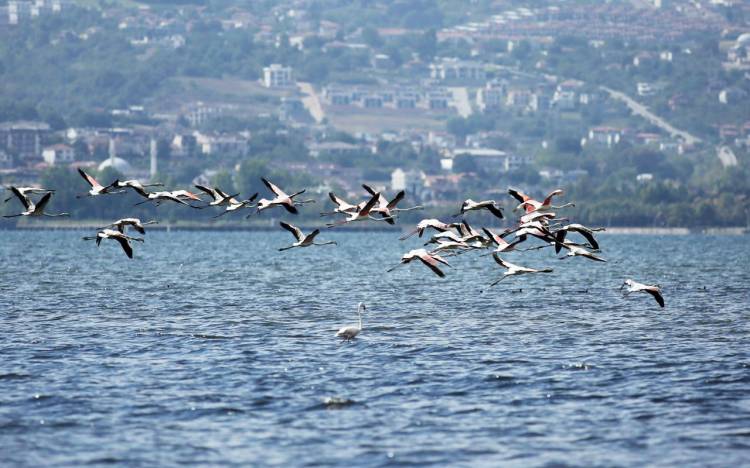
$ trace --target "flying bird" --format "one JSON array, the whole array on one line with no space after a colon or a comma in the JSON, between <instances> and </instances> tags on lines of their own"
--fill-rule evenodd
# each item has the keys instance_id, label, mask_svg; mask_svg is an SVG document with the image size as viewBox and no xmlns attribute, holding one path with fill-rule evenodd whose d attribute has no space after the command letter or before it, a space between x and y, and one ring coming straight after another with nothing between
<instances>
[{"instance_id":1,"label":"flying bird","mask_svg":"<svg viewBox=\"0 0 750 468\"><path fill-rule=\"evenodd\" d=\"M142 242L145 241L141 238L131 237L117 230L105 229L99 232L94 236L83 237L82 240L95 240L98 248L102 239L111 239L118 242L127 256L132 259L133 257L133 252L130 240Z\"/></svg>"},{"instance_id":2,"label":"flying bird","mask_svg":"<svg viewBox=\"0 0 750 468\"><path fill-rule=\"evenodd\" d=\"M358 325L353 325L347 326L340 328L336 334L336 337L339 337L346 341L348 341L354 338L361 332L363 328L362 321L362 312L366 311L366 307L364 303L360 302L358 305L357 310L359 320Z\"/></svg>"},{"instance_id":3,"label":"flying bird","mask_svg":"<svg viewBox=\"0 0 750 468\"><path fill-rule=\"evenodd\" d=\"M121 181L119 179L114 181L113 186L117 188L128 188L144 190L148 187L152 187L163 186L163 183L150 183L144 184L139 181L134 179Z\"/></svg>"},{"instance_id":4,"label":"flying bird","mask_svg":"<svg viewBox=\"0 0 750 468\"><path fill-rule=\"evenodd\" d=\"M22 195L26 196L28 194L40 194L52 192L55 192L55 190L39 188L35 187L19 187L9 186L5 189L11 191L15 195L14 189ZM13 195L5 199L4 202L6 203L12 199Z\"/></svg>"},{"instance_id":5,"label":"flying bird","mask_svg":"<svg viewBox=\"0 0 750 468\"><path fill-rule=\"evenodd\" d=\"M146 233L144 226L154 224L158 224L158 222L154 220L143 222L138 218L124 218L116 221L106 226L97 229L105 229L108 227L113 227L122 233L125 233L125 230L128 226L140 233L140 234L145 235Z\"/></svg>"},{"instance_id":6,"label":"flying bird","mask_svg":"<svg viewBox=\"0 0 750 468\"><path fill-rule=\"evenodd\" d=\"M621 291L623 287L627 286L627 290L622 294L627 297L630 293L637 292L643 292L652 295L657 302L662 308L665 307L665 304L660 286L656 285L646 285L635 281L627 278L621 286L620 289Z\"/></svg>"},{"instance_id":7,"label":"flying bird","mask_svg":"<svg viewBox=\"0 0 750 468\"><path fill-rule=\"evenodd\" d=\"M337 226L357 221L361 221L369 219L380 221L385 221L391 218L377 218L371 215L372 210L378 202L380 194L376 192L371 198L359 211L353 212L351 213L343 220L327 224L327 227L331 228Z\"/></svg>"},{"instance_id":8,"label":"flying bird","mask_svg":"<svg viewBox=\"0 0 750 468\"><path fill-rule=\"evenodd\" d=\"M457 225L445 223L437 219L423 219L416 225L416 229L406 234L399 239L404 240L416 234L420 237L422 237L426 229L433 229L439 232L444 232L449 231Z\"/></svg>"},{"instance_id":9,"label":"flying bird","mask_svg":"<svg viewBox=\"0 0 750 468\"><path fill-rule=\"evenodd\" d=\"M429 253L424 249L416 249L408 252L402 256L400 263L386 271L390 272L400 266L411 262L415 260L420 260L423 264L429 268L437 275L442 278L446 275L440 270L439 265L441 263L445 265L450 266L448 262L438 255Z\"/></svg>"},{"instance_id":10,"label":"flying bird","mask_svg":"<svg viewBox=\"0 0 750 468\"><path fill-rule=\"evenodd\" d=\"M56 217L69 216L69 213L56 213L58 214L45 213L44 210L53 193L49 192L42 196L38 203L34 204L30 199L15 188L11 188L12 193L17 197L26 209L24 212L13 215L5 215L4 218L8 218L24 216L40 217L38 216Z\"/></svg>"},{"instance_id":11,"label":"flying bird","mask_svg":"<svg viewBox=\"0 0 750 468\"><path fill-rule=\"evenodd\" d=\"M454 215L454 218L464 214L469 211L473 211L482 209L486 209L495 216L500 219L503 219L503 215L501 209L494 200L488 200L477 202L471 199L466 199L463 203L461 207L460 212Z\"/></svg>"},{"instance_id":12,"label":"flying bird","mask_svg":"<svg viewBox=\"0 0 750 468\"><path fill-rule=\"evenodd\" d=\"M269 200L264 198L260 199L257 204L257 208L256 212L260 212L266 209L276 206L281 206L289 212L293 214L299 214L296 206L308 203L313 203L314 200L297 201L293 199L306 191L304 189L290 195L286 194L283 190L266 179L261 177L262 181L270 191L274 193L275 198Z\"/></svg>"},{"instance_id":13,"label":"flying bird","mask_svg":"<svg viewBox=\"0 0 750 468\"><path fill-rule=\"evenodd\" d=\"M405 191L401 190L389 201L381 193L378 200L378 207L374 208L372 211L379 214L390 224L395 224L393 217L394 214L398 212L405 211L420 210L425 207L418 205L408 208L397 208L398 203L402 201L405 196ZM370 195L374 195L376 191L366 184L362 184L362 186Z\"/></svg>"},{"instance_id":14,"label":"flying bird","mask_svg":"<svg viewBox=\"0 0 750 468\"><path fill-rule=\"evenodd\" d=\"M320 213L320 216L328 216L338 214L347 214L347 215L360 210L364 206L366 202L361 202L360 204L354 205L337 196L333 192L329 192L329 197L336 207L332 212L328 212Z\"/></svg>"},{"instance_id":15,"label":"flying bird","mask_svg":"<svg viewBox=\"0 0 750 468\"><path fill-rule=\"evenodd\" d=\"M506 278L510 276L539 273L552 273L553 269L534 269L516 265L502 259L497 253L493 253L494 260L501 266L506 269L502 277L490 284L490 286L494 286Z\"/></svg>"},{"instance_id":16,"label":"flying bird","mask_svg":"<svg viewBox=\"0 0 750 468\"><path fill-rule=\"evenodd\" d=\"M299 247L308 247L314 245L337 245L336 241L330 241L319 243L314 242L316 236L321 232L318 228L306 235L297 227L291 224L284 222L280 222L280 226L293 234L298 241L287 247L280 248L277 250L282 251Z\"/></svg>"},{"instance_id":17,"label":"flying bird","mask_svg":"<svg viewBox=\"0 0 750 468\"><path fill-rule=\"evenodd\" d=\"M90 190L84 195L80 195L76 198L82 198L88 196L97 196L106 194L117 193L124 193L124 190L116 191L111 191L114 187L114 183L107 186L103 186L92 176L88 174L80 168L78 168L78 172L81 176L90 186Z\"/></svg>"}]
</instances>

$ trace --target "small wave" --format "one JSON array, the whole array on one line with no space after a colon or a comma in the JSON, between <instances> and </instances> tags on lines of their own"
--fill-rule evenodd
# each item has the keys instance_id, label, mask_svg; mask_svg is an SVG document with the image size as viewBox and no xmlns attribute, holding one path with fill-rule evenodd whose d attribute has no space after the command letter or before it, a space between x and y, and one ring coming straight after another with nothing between
<instances>
[{"instance_id":1,"label":"small wave","mask_svg":"<svg viewBox=\"0 0 750 468\"><path fill-rule=\"evenodd\" d=\"M323 399L322 404L316 405L311 409L318 409L335 410L347 408L359 404L354 400L343 397L327 397Z\"/></svg>"},{"instance_id":2,"label":"small wave","mask_svg":"<svg viewBox=\"0 0 750 468\"><path fill-rule=\"evenodd\" d=\"M0 380L22 380L31 378L31 375L14 373L10 372L12 373L0 374Z\"/></svg>"}]
</instances>

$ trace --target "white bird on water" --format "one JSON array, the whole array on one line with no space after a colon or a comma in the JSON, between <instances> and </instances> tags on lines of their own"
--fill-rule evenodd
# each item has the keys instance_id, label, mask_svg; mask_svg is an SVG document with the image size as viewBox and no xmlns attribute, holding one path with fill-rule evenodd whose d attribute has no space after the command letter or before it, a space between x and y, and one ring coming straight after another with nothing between
<instances>
[{"instance_id":1,"label":"white bird on water","mask_svg":"<svg viewBox=\"0 0 750 468\"><path fill-rule=\"evenodd\" d=\"M622 285L621 284L620 290L627 285L627 289L623 296L627 296L631 293L636 292L644 292L652 295L657 302L661 307L665 307L665 303L662 295L660 286L656 285L647 285L634 281L630 279L626 279Z\"/></svg>"},{"instance_id":2,"label":"white bird on water","mask_svg":"<svg viewBox=\"0 0 750 468\"><path fill-rule=\"evenodd\" d=\"M361 332L363 328L362 321L362 312L366 311L366 307L364 303L360 302L357 309L358 317L359 320L358 325L353 325L347 326L340 328L336 334L336 336L341 338L346 341L350 340L354 338Z\"/></svg>"}]
</instances>

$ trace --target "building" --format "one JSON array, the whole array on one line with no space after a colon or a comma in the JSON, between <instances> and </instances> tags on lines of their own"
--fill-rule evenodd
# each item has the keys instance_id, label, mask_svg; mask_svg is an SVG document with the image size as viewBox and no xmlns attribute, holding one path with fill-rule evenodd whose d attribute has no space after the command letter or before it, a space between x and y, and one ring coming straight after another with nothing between
<instances>
[{"instance_id":1,"label":"building","mask_svg":"<svg viewBox=\"0 0 750 468\"><path fill-rule=\"evenodd\" d=\"M507 83L496 81L489 81L483 88L479 89L477 96L477 102L479 106L483 111L487 111L500 109L503 106L506 96Z\"/></svg>"},{"instance_id":2,"label":"building","mask_svg":"<svg viewBox=\"0 0 750 468\"><path fill-rule=\"evenodd\" d=\"M58 164L68 164L75 161L75 150L70 146L63 144L58 144L43 148L42 157L46 163L52 166Z\"/></svg>"},{"instance_id":3,"label":"building","mask_svg":"<svg viewBox=\"0 0 750 468\"><path fill-rule=\"evenodd\" d=\"M486 72L484 66L480 63L469 61L461 60L454 58L446 58L439 62L430 65L430 74L431 78L446 82L459 82L463 83L468 82L484 82L486 79Z\"/></svg>"},{"instance_id":4,"label":"building","mask_svg":"<svg viewBox=\"0 0 750 468\"><path fill-rule=\"evenodd\" d=\"M294 85L292 74L292 68L283 66L279 64L273 64L263 68L263 74L262 81L264 86L268 88L290 87Z\"/></svg>"},{"instance_id":5,"label":"building","mask_svg":"<svg viewBox=\"0 0 750 468\"><path fill-rule=\"evenodd\" d=\"M470 156L473 159L476 166L481 168L488 172L501 173L516 170L530 163L530 158L523 156L510 154L504 151L488 148L456 148L453 152L453 159L460 155Z\"/></svg>"},{"instance_id":6,"label":"building","mask_svg":"<svg viewBox=\"0 0 750 468\"><path fill-rule=\"evenodd\" d=\"M588 144L601 145L610 147L618 143L622 136L622 130L620 129L609 127L596 127L589 130L588 138L583 140L582 144Z\"/></svg>"},{"instance_id":7,"label":"building","mask_svg":"<svg viewBox=\"0 0 750 468\"><path fill-rule=\"evenodd\" d=\"M33 159L41 157L42 153L42 139L50 130L50 126L43 122L21 121L11 122L0 123L0 149L17 156L22 159Z\"/></svg>"}]
</instances>

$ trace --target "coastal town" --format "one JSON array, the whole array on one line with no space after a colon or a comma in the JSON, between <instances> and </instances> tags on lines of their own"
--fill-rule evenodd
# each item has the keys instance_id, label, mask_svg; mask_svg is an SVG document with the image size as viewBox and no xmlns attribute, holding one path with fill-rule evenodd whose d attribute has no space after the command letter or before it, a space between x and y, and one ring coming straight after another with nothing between
<instances>
[{"instance_id":1,"label":"coastal town","mask_svg":"<svg viewBox=\"0 0 750 468\"><path fill-rule=\"evenodd\" d=\"M361 180L384 192L406 190L412 201L448 207L465 195L496 197L512 185L534 192L562 186L587 196L614 189L646 202L659 196L672 204L656 210L603 205L599 212L582 213L587 221L618 225L680 226L685 223L678 201L689 194L702 224L747 225L748 219L750 116L750 4L737 1L528 2L510 1L481 2L466 11L442 11L427 1L422 12L401 2L369 2L362 14L371 14L382 27L364 26L344 14L327 14L326 1L280 1L245 7L229 2L218 5L114 2L94 5L64 0L9 1L0 8L0 34L5 38L0 68L3 79L0 109L0 183L35 184L80 168L110 177L140 178L178 185L213 184L228 186L227 191L257 192L259 172L271 171L285 183L297 184L322 197L331 190L359 197ZM35 80L15 64L27 53L32 64L58 54L69 81L58 83L58 92L35 93L31 81L57 80L43 70ZM85 70L94 103L71 95L77 67ZM737 192L716 200L719 183L733 184ZM90 51L88 46L104 37L109 45L105 52ZM90 68L110 58L114 67Z\"/></svg>"}]
</instances>

